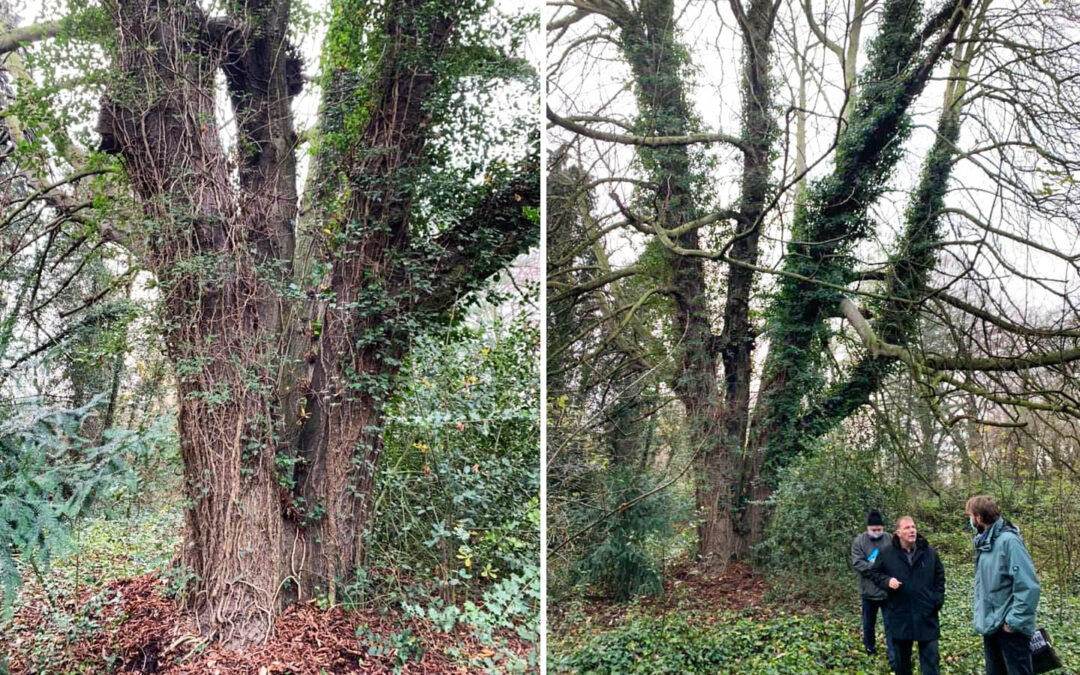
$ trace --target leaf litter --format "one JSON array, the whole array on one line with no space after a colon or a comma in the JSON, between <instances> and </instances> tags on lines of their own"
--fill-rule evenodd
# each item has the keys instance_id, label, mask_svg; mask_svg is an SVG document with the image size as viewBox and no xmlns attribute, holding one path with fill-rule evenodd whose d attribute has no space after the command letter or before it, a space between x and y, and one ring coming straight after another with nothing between
<instances>
[{"instance_id":1,"label":"leaf litter","mask_svg":"<svg viewBox=\"0 0 1080 675\"><path fill-rule=\"evenodd\" d=\"M497 652L460 625L448 634L419 619L402 617L400 613L348 610L338 607L322 610L312 603L291 604L278 617L270 641L239 651L225 650L208 643L199 633L193 619L163 593L164 582L154 573L110 582L102 591L84 593L76 606L69 601L64 608L67 613L85 612L87 623L98 628L67 635L62 661L50 660L49 671L79 673L136 673L146 675L363 675L377 673L456 675L493 672ZM50 613L56 612L40 597L17 610L4 650L11 675L45 675L34 655L36 642L60 639L51 627ZM537 646L507 631L497 635L502 648L525 660Z\"/></svg>"}]
</instances>

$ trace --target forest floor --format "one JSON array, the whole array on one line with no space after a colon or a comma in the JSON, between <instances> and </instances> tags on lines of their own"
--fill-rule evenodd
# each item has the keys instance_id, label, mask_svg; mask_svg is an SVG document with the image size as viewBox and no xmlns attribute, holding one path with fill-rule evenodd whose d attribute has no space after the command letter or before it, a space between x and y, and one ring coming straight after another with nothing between
<instances>
[{"instance_id":1,"label":"forest floor","mask_svg":"<svg viewBox=\"0 0 1080 675\"><path fill-rule=\"evenodd\" d=\"M449 630L394 609L360 611L305 603L289 606L276 621L272 638L265 644L239 652L223 650L201 639L192 619L180 611L173 595L181 583L166 571L177 530L152 519L142 524L95 522L83 531L78 553L57 563L48 575L28 577L10 619L1 619L0 672L15 675L50 675L124 673L155 675L344 675L378 673L422 673L434 675L535 671L536 645L505 629L484 640L459 623Z\"/></svg>"},{"instance_id":2,"label":"forest floor","mask_svg":"<svg viewBox=\"0 0 1080 675\"><path fill-rule=\"evenodd\" d=\"M238 653L205 646L191 620L180 613L174 600L165 596L162 578L152 574L110 582L101 591L89 592L63 609L72 614L79 607L84 619L96 623L100 629L85 633L72 642L54 631L53 608L41 601L19 609L9 639L9 668L12 675L39 672L30 648L35 642L62 640L68 659L51 662L57 672L112 672L169 675L336 675L401 672L438 675L476 672L461 663L493 657L495 652L462 629L449 634L415 619L405 621L388 613L346 611L339 607L323 610L310 603L289 606L277 621L270 642ZM510 646L522 659L532 646L519 638L507 636Z\"/></svg>"},{"instance_id":3,"label":"forest floor","mask_svg":"<svg viewBox=\"0 0 1080 675\"><path fill-rule=\"evenodd\" d=\"M583 616L586 620L586 626L609 627L618 625L635 612L657 616L679 611L706 611L712 609L742 609L761 606L770 585L765 578L754 574L750 566L741 564L731 565L717 575L707 574L686 561L666 570L663 595L644 596L631 603L621 603L599 598L591 598L585 603L554 603L549 606L549 626L558 631L584 627L579 621Z\"/></svg>"},{"instance_id":4,"label":"forest floor","mask_svg":"<svg viewBox=\"0 0 1080 675\"><path fill-rule=\"evenodd\" d=\"M664 673L705 673L720 675L814 675L819 673L880 674L890 672L885 658L883 631L878 623L879 654L866 656L861 645L859 603L853 575L784 577L736 564L717 574L703 572L686 562L666 570L663 594L621 604L595 599L565 599L550 602L548 645L548 672L553 674L586 673L593 675ZM980 675L985 672L980 640L971 627L972 567L970 557L958 556L945 560L949 589L941 617L941 671L943 675ZM1039 625L1046 628L1066 667L1054 672L1060 675L1080 675L1080 598L1063 595L1046 582L1039 610Z\"/></svg>"}]
</instances>

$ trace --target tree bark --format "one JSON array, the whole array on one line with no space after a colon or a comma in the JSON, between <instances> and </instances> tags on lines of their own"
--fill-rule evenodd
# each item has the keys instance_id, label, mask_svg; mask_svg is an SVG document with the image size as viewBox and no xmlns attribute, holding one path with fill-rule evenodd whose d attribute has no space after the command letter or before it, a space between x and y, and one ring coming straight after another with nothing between
<instances>
[{"instance_id":1,"label":"tree bark","mask_svg":"<svg viewBox=\"0 0 1080 675\"><path fill-rule=\"evenodd\" d=\"M185 481L187 541L181 558L195 575L185 599L203 627L218 634L227 646L265 640L270 630L282 576L279 560L260 553L280 549L282 523L274 479L273 403L264 392L273 387L271 337L280 329L274 294L257 282L256 261L246 246L249 232L258 232L263 225L258 208L238 208L229 185L227 165L213 124L213 79L217 64L201 39L205 22L196 7L187 4L130 2L117 5L118 81L103 107L99 127L105 146L123 153L137 193L154 224L144 235L145 260L158 276L163 295L162 311L167 352L176 370L180 407L178 419Z\"/></svg>"},{"instance_id":2,"label":"tree bark","mask_svg":"<svg viewBox=\"0 0 1080 675\"><path fill-rule=\"evenodd\" d=\"M763 221L770 188L770 152L778 131L772 116L772 86L769 74L774 24L779 5L768 0L752 0L744 16L739 11L739 0L733 0L744 39L743 88L744 145L749 149L744 153L741 203L736 221L738 229L731 247L724 321L720 342L724 373L723 446L736 452L738 474L727 479L735 481L731 505L717 512L719 516L734 521L720 526L721 531L732 533L726 547L713 550L702 549L703 554L715 560L725 562L746 556L750 550L749 534L739 521L756 484L756 463L746 447L750 415L750 387L753 376L752 359L756 334L750 318L750 301L756 274L750 267L758 263L760 235L765 225Z\"/></svg>"},{"instance_id":3,"label":"tree bark","mask_svg":"<svg viewBox=\"0 0 1080 675\"><path fill-rule=\"evenodd\" d=\"M128 0L117 5L116 79L102 106L98 124L104 150L122 154L149 226L132 246L158 278L165 343L177 377L187 530L182 559L194 575L185 599L204 631L234 648L266 640L283 602L322 594L335 603L363 559L362 539L370 517L370 500L381 444L383 410L412 337L538 239L538 225L522 208L539 206L538 156L534 151L512 174L481 190L474 211L434 236L413 242L408 229L416 191L402 176L422 169L438 62L464 7L450 5L434 10L417 0L396 0L372 13L341 7L331 23L330 72L323 108L323 149L315 170L312 215L297 244L296 140L290 100L300 90L299 62L287 41L288 2L257 2L236 15L207 18L192 0ZM224 73L239 133L236 185L214 121L214 78L219 71ZM375 69L361 77L363 56L344 47L360 39L360 25L384 46Z\"/></svg>"},{"instance_id":4,"label":"tree bark","mask_svg":"<svg viewBox=\"0 0 1080 675\"><path fill-rule=\"evenodd\" d=\"M730 263L722 329L717 335L712 328L704 259L675 251L701 251L697 227L676 233L663 251L673 303L670 319L674 339L675 369L670 385L684 406L696 463L695 499L698 512L698 556L705 566L721 566L748 551L748 542L737 527L739 513L750 488L744 452L748 424L754 331L748 314L754 274L746 265L756 264L763 216L769 191L770 148L777 131L772 116L769 74L770 41L778 5L768 0L756 0L746 9L736 0L731 3L744 38L743 100L745 125L740 137L731 141L743 151L742 197L734 219L737 231L730 248ZM671 1L642 2L634 13L611 17L621 29L623 53L630 64L638 90L640 125L645 136L661 138L692 137L692 118L679 72L682 64L674 34L674 7ZM638 151L654 185L661 186L656 195L655 227L663 233L699 217L701 193L686 144L656 147L639 146Z\"/></svg>"},{"instance_id":5,"label":"tree bark","mask_svg":"<svg viewBox=\"0 0 1080 675\"><path fill-rule=\"evenodd\" d=\"M673 297L673 310L670 316L672 333L676 341L675 372L671 385L684 406L690 430L690 440L696 456L699 554L711 565L713 555L729 548L734 538L729 513L738 446L725 445L723 413L719 383L717 339L712 330L703 261L664 249L664 255ZM674 35L674 8L671 0L654 0L641 3L635 15L621 19L622 47L637 82L641 124L648 136L687 136L692 118L679 72L682 65ZM690 152L684 144L638 150L658 190L655 220L656 227L669 230L700 215ZM699 250L699 231L691 229L673 238L677 248Z\"/></svg>"}]
</instances>

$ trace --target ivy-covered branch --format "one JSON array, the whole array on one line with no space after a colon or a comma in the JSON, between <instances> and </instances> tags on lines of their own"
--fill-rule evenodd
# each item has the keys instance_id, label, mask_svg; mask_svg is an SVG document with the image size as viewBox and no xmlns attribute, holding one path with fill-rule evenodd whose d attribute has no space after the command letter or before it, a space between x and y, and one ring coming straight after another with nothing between
<instances>
[{"instance_id":1,"label":"ivy-covered branch","mask_svg":"<svg viewBox=\"0 0 1080 675\"><path fill-rule=\"evenodd\" d=\"M943 50L936 48L952 40L960 22L939 19L962 14L971 0L950 1L924 28L919 28L919 3L908 0L889 0L884 6L879 33L871 44L869 62L862 76L861 90L848 126L839 138L833 174L810 185L804 201L797 206L784 269L797 275L834 284L844 284L854 267L853 247L872 231L867 209L883 194L891 171L900 158L904 141L910 136L909 106L923 90ZM820 361L828 336L825 315L835 310L838 297L833 291L784 275L769 312L773 343L762 386L760 432L767 445L767 462L772 472L799 452L806 440L801 424L793 423L804 416L804 397L821 387ZM914 198L908 219L925 234L935 223L927 217L939 209L945 183L923 184L927 192ZM942 152L951 158L953 139L942 144L938 157L928 161L926 173L947 175L952 162L938 167ZM924 56L923 44L942 25L934 51ZM872 387L880 375L859 373L864 389ZM900 274L929 271L922 258ZM910 254L926 255L931 249L920 239ZM897 291L910 291L911 280L898 279ZM819 408L836 410L828 396ZM841 418L830 411L829 419Z\"/></svg>"},{"instance_id":2,"label":"ivy-covered branch","mask_svg":"<svg viewBox=\"0 0 1080 675\"><path fill-rule=\"evenodd\" d=\"M599 289L619 280L642 272L643 268L636 266L630 266L618 269L599 276L591 277L586 281L570 286L564 290L552 295L549 301L556 303L565 301ZM549 282L549 286L558 287L558 282Z\"/></svg>"},{"instance_id":3,"label":"ivy-covered branch","mask_svg":"<svg viewBox=\"0 0 1080 675\"><path fill-rule=\"evenodd\" d=\"M468 12L470 7L454 8L448 3L430 3L419 0L397 0L381 4L366 0L341 0L333 5L334 16L328 29L324 70L323 116L315 178L315 194L318 210L327 214L328 246L362 254L376 241L400 243L406 235L408 216L415 193L415 178L409 174L424 165L424 151L432 121L431 96L453 76L442 56L451 45L458 12ZM368 35L367 42L357 43L355 35Z\"/></svg>"},{"instance_id":4,"label":"ivy-covered branch","mask_svg":"<svg viewBox=\"0 0 1080 675\"><path fill-rule=\"evenodd\" d=\"M420 312L438 314L444 312L458 299L479 287L484 281L504 268L518 255L539 244L540 228L539 210L540 202L540 175L538 163L532 158L522 166L518 173L504 185L494 189L475 207L469 216L437 237L433 243L435 252L429 259L423 276L431 281L431 287L416 298L413 306Z\"/></svg>"},{"instance_id":5,"label":"ivy-covered branch","mask_svg":"<svg viewBox=\"0 0 1080 675\"><path fill-rule=\"evenodd\" d=\"M1013 334L1038 337L1055 337L1080 338L1080 330L1064 328L1035 327L1024 325L1008 319L995 313L979 307L952 294L941 291L932 291L929 295L970 315Z\"/></svg>"},{"instance_id":6,"label":"ivy-covered branch","mask_svg":"<svg viewBox=\"0 0 1080 675\"><path fill-rule=\"evenodd\" d=\"M1017 372L1039 368L1069 364L1080 360L1080 346L1046 353L1034 353L1011 357L971 357L967 358L927 356L921 360L922 365L931 370L940 371Z\"/></svg>"},{"instance_id":7,"label":"ivy-covered branch","mask_svg":"<svg viewBox=\"0 0 1080 675\"><path fill-rule=\"evenodd\" d=\"M880 337L855 303L847 297L839 302L841 313L853 327L869 353L869 360L900 361L912 368L930 371L999 372L1014 372L1067 364L1080 360L1080 347L1076 347L1040 353L1030 353L1019 356L997 357L977 357L918 355L905 346L891 343ZM850 387L849 382L838 389ZM833 393L832 398L842 398Z\"/></svg>"},{"instance_id":8,"label":"ivy-covered branch","mask_svg":"<svg viewBox=\"0 0 1080 675\"><path fill-rule=\"evenodd\" d=\"M573 12L568 16L550 23L549 30L556 30L567 26L572 23L580 20L591 14L595 14L607 18L621 28L633 21L634 17L629 7L621 0L573 0L565 3L555 3L574 8Z\"/></svg>"},{"instance_id":9,"label":"ivy-covered branch","mask_svg":"<svg viewBox=\"0 0 1080 675\"><path fill-rule=\"evenodd\" d=\"M876 321L870 327L847 297L840 302L840 311L853 324L869 352L848 370L844 379L832 385L819 396L810 398L805 423L813 436L819 436L869 401L898 361L914 366L908 347L917 330L921 303L928 296L930 277L936 265L945 200L960 136L962 104L968 68L974 58L976 43L972 42L954 58L936 131L936 138L925 160L923 171L905 214L905 226L884 277L885 299L877 301L875 308ZM986 7L985 3L979 16L957 27L959 39L979 32Z\"/></svg>"}]
</instances>

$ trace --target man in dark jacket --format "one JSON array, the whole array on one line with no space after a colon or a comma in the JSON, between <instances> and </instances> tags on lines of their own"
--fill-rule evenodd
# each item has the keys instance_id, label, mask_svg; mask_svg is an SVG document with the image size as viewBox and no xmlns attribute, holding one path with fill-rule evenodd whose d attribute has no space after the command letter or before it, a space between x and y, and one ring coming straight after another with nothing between
<instances>
[{"instance_id":1,"label":"man in dark jacket","mask_svg":"<svg viewBox=\"0 0 1080 675\"><path fill-rule=\"evenodd\" d=\"M887 592L876 585L870 576L870 572L879 555L891 545L891 537L885 535L883 518L877 509L871 509L868 514L866 531L855 537L851 545L851 566L859 575L861 599L863 644L868 654L876 654L876 627L878 610L881 610L884 622L884 605L888 596ZM886 647L889 663L893 664L894 654L891 638L886 630Z\"/></svg>"},{"instance_id":2,"label":"man in dark jacket","mask_svg":"<svg viewBox=\"0 0 1080 675\"><path fill-rule=\"evenodd\" d=\"M976 563L974 590L974 627L983 637L985 661L988 675L1031 675L1033 671L1029 642L1036 628L1036 613L1040 595L1040 587L1031 558L1019 534L1019 530L1002 517L999 509L992 497L982 495L970 498L965 509L971 524L979 534L975 537Z\"/></svg>"},{"instance_id":3,"label":"man in dark jacket","mask_svg":"<svg viewBox=\"0 0 1080 675\"><path fill-rule=\"evenodd\" d=\"M885 622L887 634L892 638L896 659L893 671L898 675L912 675L912 644L918 641L920 671L922 675L939 675L938 641L940 634L938 614L944 602L945 594L945 574L940 558L924 537L918 534L915 522L911 517L905 516L897 520L897 531L892 540L892 546L881 553L870 573L876 585L887 592Z\"/></svg>"}]
</instances>

